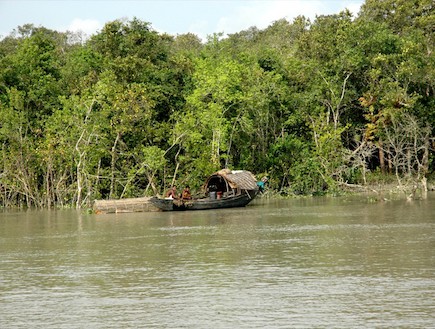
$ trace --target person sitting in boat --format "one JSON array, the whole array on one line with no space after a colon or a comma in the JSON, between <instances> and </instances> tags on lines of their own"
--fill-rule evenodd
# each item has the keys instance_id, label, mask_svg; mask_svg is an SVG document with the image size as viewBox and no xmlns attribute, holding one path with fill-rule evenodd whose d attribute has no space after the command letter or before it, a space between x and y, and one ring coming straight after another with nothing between
<instances>
[{"instance_id":1,"label":"person sitting in boat","mask_svg":"<svg viewBox=\"0 0 435 329\"><path fill-rule=\"evenodd\" d=\"M191 188L187 185L183 190L181 196L182 199L184 200L188 200L192 199L190 189Z\"/></svg>"},{"instance_id":2,"label":"person sitting in boat","mask_svg":"<svg viewBox=\"0 0 435 329\"><path fill-rule=\"evenodd\" d=\"M177 195L176 187L174 186L172 186L166 193L165 197L169 199L176 199L178 198Z\"/></svg>"}]
</instances>

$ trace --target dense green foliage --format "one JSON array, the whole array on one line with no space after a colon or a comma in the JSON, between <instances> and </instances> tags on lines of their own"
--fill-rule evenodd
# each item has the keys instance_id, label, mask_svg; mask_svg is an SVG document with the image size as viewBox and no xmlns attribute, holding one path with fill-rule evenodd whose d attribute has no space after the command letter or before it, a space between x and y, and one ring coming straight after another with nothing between
<instances>
[{"instance_id":1,"label":"dense green foliage","mask_svg":"<svg viewBox=\"0 0 435 329\"><path fill-rule=\"evenodd\" d=\"M97 198L133 197L160 193L174 182L179 185L187 183L198 189L207 175L223 167L249 170L259 175L267 174L271 178L270 187L284 193L310 194L338 190L342 185L367 184L368 172L395 173L399 183L424 181L433 171L433 143L435 116L435 10L432 0L367 0L357 18L345 11L335 15L317 17L313 22L301 16L290 22L281 19L263 30L252 28L224 38L217 33L203 43L193 34L174 36L157 33L149 24L138 20L109 22L100 33L83 42L77 35L25 25L0 41L0 206L24 205L40 207L63 206L84 207Z\"/></svg>"}]
</instances>

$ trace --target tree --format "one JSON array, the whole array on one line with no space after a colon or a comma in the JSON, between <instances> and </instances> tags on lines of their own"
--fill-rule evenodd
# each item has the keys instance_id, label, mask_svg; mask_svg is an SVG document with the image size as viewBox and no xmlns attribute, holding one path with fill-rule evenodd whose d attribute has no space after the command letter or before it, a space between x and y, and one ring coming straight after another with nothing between
<instances>
[{"instance_id":1,"label":"tree","mask_svg":"<svg viewBox=\"0 0 435 329\"><path fill-rule=\"evenodd\" d=\"M38 184L38 177L40 173L40 168L37 160L38 156L35 150L37 144L33 136L29 132L29 121L24 111L25 93L12 87L7 93L8 105L0 101L0 140L2 147L2 151L0 156L1 162L0 188L4 204L10 204L22 206L42 206Z\"/></svg>"},{"instance_id":2,"label":"tree","mask_svg":"<svg viewBox=\"0 0 435 329\"><path fill-rule=\"evenodd\" d=\"M423 29L428 33L433 34L430 29L430 25L433 27L435 17L434 8L434 3L430 0L416 0L412 1L404 0L384 0L380 1L376 0L366 0L364 4L362 5L360 15L365 20L381 22L386 22L394 32L399 33L405 30L418 29Z\"/></svg>"},{"instance_id":3,"label":"tree","mask_svg":"<svg viewBox=\"0 0 435 329\"><path fill-rule=\"evenodd\" d=\"M52 193L55 201L61 205L65 202L79 208L90 204L93 198L100 194L97 189L100 185L101 162L108 144L108 140L104 133L105 122L97 109L97 102L95 97L88 95L81 98L77 96L62 99L62 108L58 110L47 120L46 127L47 136L44 151L45 162L53 173L46 176L51 184L47 184L47 193Z\"/></svg>"},{"instance_id":4,"label":"tree","mask_svg":"<svg viewBox=\"0 0 435 329\"><path fill-rule=\"evenodd\" d=\"M188 167L196 168L200 177L203 177L207 172L214 171L220 168L222 157L228 149L229 127L229 123L225 117L225 112L230 110L233 105L236 104L241 96L237 89L240 82L239 65L233 61L220 61L216 62L212 59L205 59L196 61L196 69L193 77L193 81L195 88L192 94L187 97L186 102L187 111L180 117L176 126L176 133L179 136L183 135L182 146L184 150L182 158ZM188 153L189 157L185 158Z\"/></svg>"},{"instance_id":5,"label":"tree","mask_svg":"<svg viewBox=\"0 0 435 329\"><path fill-rule=\"evenodd\" d=\"M427 190L427 176L429 164L429 154L431 130L430 126L421 124L415 117L407 113L404 113L397 117L393 117L390 125L384 125L383 130L387 147L384 150L388 155L394 169L396 178L400 189L409 194L408 198L414 198L417 190L421 183L421 193L425 198Z\"/></svg>"}]
</instances>

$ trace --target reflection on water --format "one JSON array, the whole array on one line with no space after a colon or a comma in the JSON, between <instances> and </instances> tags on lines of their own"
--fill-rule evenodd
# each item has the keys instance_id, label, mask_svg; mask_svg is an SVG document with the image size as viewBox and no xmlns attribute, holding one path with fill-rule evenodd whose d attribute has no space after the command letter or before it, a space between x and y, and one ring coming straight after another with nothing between
<instances>
[{"instance_id":1,"label":"reflection on water","mask_svg":"<svg viewBox=\"0 0 435 329\"><path fill-rule=\"evenodd\" d=\"M246 208L194 212L88 215L73 211L52 211L7 212L0 214L0 328L233 328L386 327L427 328L435 324L435 229L435 195L428 200L408 203L403 201L371 203L364 198L328 198L270 201L257 200Z\"/></svg>"}]
</instances>

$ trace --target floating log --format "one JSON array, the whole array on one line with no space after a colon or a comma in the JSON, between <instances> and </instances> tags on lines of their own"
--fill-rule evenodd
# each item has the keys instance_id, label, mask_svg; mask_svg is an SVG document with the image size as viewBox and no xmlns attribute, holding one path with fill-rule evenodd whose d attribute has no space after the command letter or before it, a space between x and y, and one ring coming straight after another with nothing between
<instances>
[{"instance_id":1,"label":"floating log","mask_svg":"<svg viewBox=\"0 0 435 329\"><path fill-rule=\"evenodd\" d=\"M160 211L150 201L150 197L143 197L139 198L133 198L119 199L99 200L95 200L93 205L93 209L96 214L117 213L147 212L156 211Z\"/></svg>"}]
</instances>

